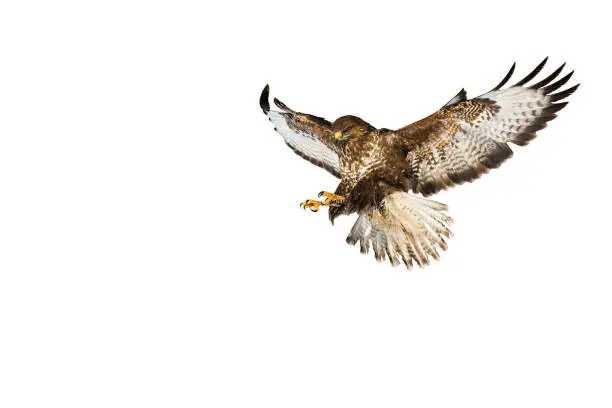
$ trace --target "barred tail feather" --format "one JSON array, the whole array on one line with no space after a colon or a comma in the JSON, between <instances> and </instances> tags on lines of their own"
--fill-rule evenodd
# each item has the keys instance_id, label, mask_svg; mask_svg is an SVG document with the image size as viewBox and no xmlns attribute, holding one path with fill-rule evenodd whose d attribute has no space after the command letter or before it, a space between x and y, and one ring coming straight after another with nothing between
<instances>
[{"instance_id":1,"label":"barred tail feather","mask_svg":"<svg viewBox=\"0 0 612 408\"><path fill-rule=\"evenodd\" d=\"M383 200L381 208L361 213L351 230L347 238L347 243L354 245L359 241L361 253L368 253L371 245L377 261L382 261L388 258L391 264L396 267L401 259L409 270L414 262L421 267L430 263L430 258L439 259L438 249L447 250L447 245L444 239L452 236L449 226L453 219L444 213L448 207L444 204L412 195L404 192L396 192L389 195Z\"/></svg>"}]
</instances>

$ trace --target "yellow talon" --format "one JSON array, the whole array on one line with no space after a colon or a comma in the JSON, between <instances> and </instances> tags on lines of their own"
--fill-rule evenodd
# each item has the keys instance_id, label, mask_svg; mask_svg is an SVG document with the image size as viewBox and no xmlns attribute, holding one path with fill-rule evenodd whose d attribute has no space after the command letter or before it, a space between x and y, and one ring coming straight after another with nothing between
<instances>
[{"instance_id":1,"label":"yellow talon","mask_svg":"<svg viewBox=\"0 0 612 408\"><path fill-rule=\"evenodd\" d=\"M309 208L311 211L316 212L318 211L320 206L340 207L340 203L344 200L344 197L328 192L323 191L319 193L319 197L324 196L326 197L325 201L307 200L301 203L300 202L300 207L304 209Z\"/></svg>"},{"instance_id":2,"label":"yellow talon","mask_svg":"<svg viewBox=\"0 0 612 408\"><path fill-rule=\"evenodd\" d=\"M312 200L307 200L303 202L300 205L301 208L305 209L309 208L311 211L316 212L319 210L319 206L325 204L323 203L318 201Z\"/></svg>"}]
</instances>

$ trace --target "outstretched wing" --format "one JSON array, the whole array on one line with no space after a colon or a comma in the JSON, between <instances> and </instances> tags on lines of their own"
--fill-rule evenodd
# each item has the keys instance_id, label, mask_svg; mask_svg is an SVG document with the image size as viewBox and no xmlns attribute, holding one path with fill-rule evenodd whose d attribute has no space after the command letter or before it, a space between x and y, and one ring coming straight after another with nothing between
<instances>
[{"instance_id":1,"label":"outstretched wing","mask_svg":"<svg viewBox=\"0 0 612 408\"><path fill-rule=\"evenodd\" d=\"M282 135L287 145L298 155L312 163L327 170L336 177L340 178L340 169L338 149L331 127L331 123L323 118L294 111L274 97L274 103L281 111L274 111L270 109L269 98L269 88L267 84L260 97L260 105L263 111L274 125L276 131Z\"/></svg>"},{"instance_id":2,"label":"outstretched wing","mask_svg":"<svg viewBox=\"0 0 612 408\"><path fill-rule=\"evenodd\" d=\"M566 106L568 102L560 102L577 90L578 84L561 92L552 93L568 82L574 71L555 82L550 84L562 71L564 64L543 80L531 86L524 86L540 72L547 60L546 58L529 74L515 85L502 89L513 73L515 63L499 85L487 93L468 101L461 92L441 109L430 116L396 131L392 135L399 147L407 152L407 159L410 163L410 169L407 175L407 188L426 196L460 183L472 181L493 168L497 168L513 154L508 142L523 146L536 137L536 132L547 126L547 122L555 118L557 112Z\"/></svg>"}]
</instances>

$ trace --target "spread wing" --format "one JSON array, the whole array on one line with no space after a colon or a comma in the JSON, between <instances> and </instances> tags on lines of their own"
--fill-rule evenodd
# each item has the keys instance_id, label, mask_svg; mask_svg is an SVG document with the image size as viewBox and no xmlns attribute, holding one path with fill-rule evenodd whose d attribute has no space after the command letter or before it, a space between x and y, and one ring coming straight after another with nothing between
<instances>
[{"instance_id":1,"label":"spread wing","mask_svg":"<svg viewBox=\"0 0 612 408\"><path fill-rule=\"evenodd\" d=\"M340 178L340 169L338 149L331 127L331 123L323 118L312 115L294 111L274 97L274 103L281 111L270 110L269 97L269 88L267 84L260 97L260 105L263 111L274 125L277 132L281 134L288 146L298 155L312 163L327 170L336 177Z\"/></svg>"},{"instance_id":2,"label":"spread wing","mask_svg":"<svg viewBox=\"0 0 612 408\"><path fill-rule=\"evenodd\" d=\"M523 146L536 137L536 132L547 126L547 122L555 118L557 112L566 106L568 102L560 102L577 90L578 84L561 92L553 93L567 83L574 71L553 83L564 68L564 64L543 80L530 86L524 86L537 75L546 63L546 58L529 74L515 85L502 89L513 73L515 63L499 85L487 93L468 101L461 92L433 115L398 130L392 134L401 149L406 151L410 169L407 175L407 188L426 196L460 183L472 181L493 168L497 168L513 154L508 142Z\"/></svg>"}]
</instances>

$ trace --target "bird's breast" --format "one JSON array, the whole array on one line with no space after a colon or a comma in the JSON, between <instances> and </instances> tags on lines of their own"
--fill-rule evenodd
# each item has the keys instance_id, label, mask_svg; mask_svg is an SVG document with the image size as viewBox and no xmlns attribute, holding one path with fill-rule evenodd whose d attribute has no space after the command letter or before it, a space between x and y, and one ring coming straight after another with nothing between
<instances>
[{"instance_id":1,"label":"bird's breast","mask_svg":"<svg viewBox=\"0 0 612 408\"><path fill-rule=\"evenodd\" d=\"M355 183L367 177L374 172L384 166L386 154L384 147L377 138L364 138L350 141L345 147L341 156L340 160L342 177L352 181Z\"/></svg>"}]
</instances>

